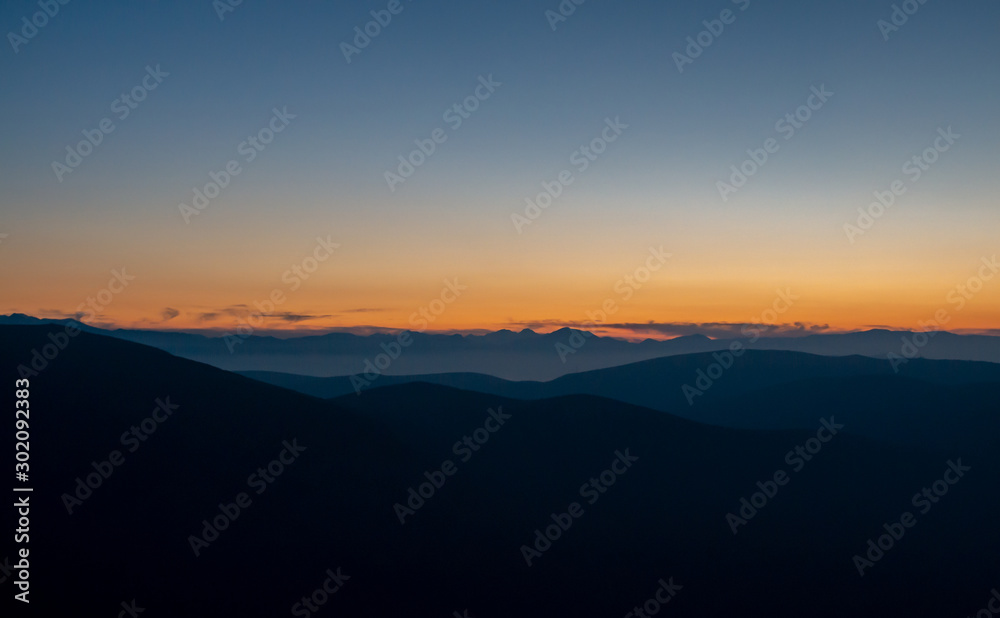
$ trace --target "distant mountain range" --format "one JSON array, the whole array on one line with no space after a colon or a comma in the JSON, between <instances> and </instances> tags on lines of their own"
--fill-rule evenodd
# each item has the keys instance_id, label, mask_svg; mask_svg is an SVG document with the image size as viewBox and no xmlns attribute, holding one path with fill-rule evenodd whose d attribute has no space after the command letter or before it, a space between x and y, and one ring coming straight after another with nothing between
<instances>
[{"instance_id":1,"label":"distant mountain range","mask_svg":"<svg viewBox=\"0 0 1000 618\"><path fill-rule=\"evenodd\" d=\"M486 374L510 380L550 380L566 374L618 366L639 361L668 356L725 350L736 344L754 350L786 350L833 356L861 355L885 359L890 353L900 357L1000 362L1000 337L939 332L931 334L876 330L855 333L782 337L751 336L743 339L713 339L697 334L664 341L648 339L641 342L631 342L566 328L544 335L527 329L519 332L504 330L484 335L445 335L410 332L403 337L410 344L401 346L399 334L356 335L345 332L282 339L255 335L212 336L152 330L105 330L84 326L90 332L157 347L176 355L234 371L274 371L313 376L342 376L358 374L410 375L467 372ZM70 322L66 320L44 320L20 314L0 317L0 325L22 325Z\"/></svg>"},{"instance_id":2,"label":"distant mountain range","mask_svg":"<svg viewBox=\"0 0 1000 618\"><path fill-rule=\"evenodd\" d=\"M911 362L897 375L881 360L760 352L745 354L692 406L671 392L713 355L673 357L521 387L540 389L531 400L422 382L385 386L331 400L314 398L109 336L82 332L30 376L32 573L38 615L107 615L133 600L153 616L285 616L335 574L347 575L337 593L323 596L322 612L342 616L624 616L669 586L673 594L662 615L701 618L739 615L841 617L973 615L982 606L1000 571L997 478L1000 471L996 368L982 363ZM63 331L59 325L0 326L0 374L12 390L22 365ZM750 430L715 426L617 400L644 382L636 397L664 407L724 414L724 423L753 417L775 428ZM914 494L939 485L947 495L914 503ZM132 452L122 440L137 427L145 437ZM152 411L165 399L175 408L167 418ZM236 517L226 518L242 492L249 496ZM914 528L897 524L905 511L916 517ZM47 581L59 581L58 593L41 594ZM192 537L212 538L205 546L192 545ZM109 468L115 449L125 460ZM84 478L98 487L79 490Z\"/></svg>"}]
</instances>

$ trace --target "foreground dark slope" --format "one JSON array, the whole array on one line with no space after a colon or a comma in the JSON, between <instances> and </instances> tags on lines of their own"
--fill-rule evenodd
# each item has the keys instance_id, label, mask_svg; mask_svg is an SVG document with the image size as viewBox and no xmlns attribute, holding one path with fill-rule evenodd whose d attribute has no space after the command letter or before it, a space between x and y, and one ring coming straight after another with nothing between
<instances>
[{"instance_id":1,"label":"foreground dark slope","mask_svg":"<svg viewBox=\"0 0 1000 618\"><path fill-rule=\"evenodd\" d=\"M816 434L816 430L763 433L715 428L607 400L580 395L549 400L503 404L511 417L439 492L463 496L461 510L431 502L409 518L406 527L426 540L428 549L443 546L472 527L483 530L471 551L489 560L461 562L471 585L503 575L480 612L495 608L524 615L523 590L538 590L547 612L621 616L653 594L658 577L673 577L686 588L669 610L671 615L709 616L722 615L811 616L950 615L971 609L1000 573L999 536L988 510L997 506L995 456L984 455L961 460L975 470L928 512L862 579L850 559L905 511L916 511L910 501L913 494L941 477L950 458L962 457L964 443L944 452L901 450L844 434L836 436L796 473L785 454ZM378 389L336 401L379 420L424 453L427 470L452 457L454 441L480 426L495 398L424 383ZM529 570L516 550L572 501L581 501L586 512ZM724 517L781 468L790 474L790 482L734 536ZM591 506L581 499L579 487L608 467L615 450L626 450L640 459Z\"/></svg>"},{"instance_id":2,"label":"foreground dark slope","mask_svg":"<svg viewBox=\"0 0 1000 618\"><path fill-rule=\"evenodd\" d=\"M39 615L117 615L120 601L134 599L152 615L288 616L295 601L322 585L325 569L341 567L351 578L320 612L346 616L449 616L467 609L472 616L623 615L655 594L660 577L684 586L666 611L676 616L802 616L962 615L977 610L999 574L995 456L966 457L961 443L941 452L902 450L844 435L836 436L798 473L785 460L785 453L814 436L816 431L750 432L707 426L607 399L581 395L527 402L424 384L377 389L333 403L312 399L130 343L81 334L31 382L34 598ZM850 558L910 505L911 494L941 477L951 457L973 468L861 579ZM155 398L168 396L181 407L70 516L58 497L120 445L118 435L150 414ZM48 341L46 328L0 328L3 378L12 390L17 366ZM186 540L239 491L250 491L254 503L197 559ZM724 517L778 469L789 471L792 480L734 537ZM529 568L519 549L576 500L586 512ZM246 476L276 457L283 441L296 439L308 449L260 496L247 488ZM448 458L458 470L401 526L392 508ZM580 495L580 486L606 469L625 450L639 459L592 505ZM484 425L490 409L511 417L465 462L452 445Z\"/></svg>"},{"instance_id":3,"label":"foreground dark slope","mask_svg":"<svg viewBox=\"0 0 1000 618\"><path fill-rule=\"evenodd\" d=\"M391 512L384 507L390 497L383 485L403 468L406 449L374 423L319 400L259 383L148 347L86 333L78 336L35 377L30 377L32 504L33 609L44 615L116 615L119 602L133 599L162 615L277 615L287 613L295 600L322 583L324 569L353 563L386 561L395 552ZM0 327L3 381L12 397L17 368L61 330L49 327ZM253 503L196 559L187 537L202 533L202 520L219 515L218 504L232 502L240 491L250 494ZM112 450L122 451L125 462L70 515L59 496L75 491L75 480L95 471L90 463L107 461ZM248 485L248 476L278 457L286 440L306 449L261 495ZM121 434L151 415L157 397L179 407L131 454L120 440ZM361 603L364 586L344 594Z\"/></svg>"}]
</instances>

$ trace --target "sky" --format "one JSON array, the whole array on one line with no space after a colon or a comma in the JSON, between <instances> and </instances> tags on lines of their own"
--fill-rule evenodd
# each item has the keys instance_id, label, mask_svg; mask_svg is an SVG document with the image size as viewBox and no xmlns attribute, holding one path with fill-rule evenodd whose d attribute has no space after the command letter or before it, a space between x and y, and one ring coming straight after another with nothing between
<instances>
[{"instance_id":1,"label":"sky","mask_svg":"<svg viewBox=\"0 0 1000 618\"><path fill-rule=\"evenodd\" d=\"M985 0L863 1L562 2L551 0L288 2L274 0L68 3L43 14L44 2L6 1L0 10L5 46L0 52L0 167L0 313L81 318L94 325L167 329L227 329L252 318L265 329L400 328L431 331L579 327L631 336L667 337L734 324L766 321L790 333L886 328L915 329L933 319L949 330L986 333L1000 328L1000 277L995 277L998 230L1000 4Z\"/></svg>"}]
</instances>

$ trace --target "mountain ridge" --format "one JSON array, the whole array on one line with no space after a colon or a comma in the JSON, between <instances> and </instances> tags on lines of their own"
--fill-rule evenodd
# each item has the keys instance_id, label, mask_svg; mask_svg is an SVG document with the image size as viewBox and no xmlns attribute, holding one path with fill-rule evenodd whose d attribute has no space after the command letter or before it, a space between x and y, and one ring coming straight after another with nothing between
<instances>
[{"instance_id":1,"label":"mountain ridge","mask_svg":"<svg viewBox=\"0 0 1000 618\"><path fill-rule=\"evenodd\" d=\"M480 335L447 335L409 331L363 335L339 332L282 339L269 335L232 335L228 337L155 330L104 329L83 325L84 330L158 347L179 356L207 363L231 371L275 371L316 376L357 375L376 369L384 375L408 375L465 372L482 373L510 380L548 380L568 374L616 366L665 356L730 350L735 345L746 349L795 351L830 356L860 355L885 358L892 354L902 362L909 357L945 360L971 360L1000 363L1000 337L985 335L959 335L944 331L931 334L876 329L862 332L835 334L812 334L800 337L760 337L756 339L713 339L697 334L666 340L645 339L636 343L567 328L544 334L527 329L517 332L506 330ZM0 323L71 324L73 320L48 320L18 314L0 317ZM925 336L929 339L923 347L906 345L916 336Z\"/></svg>"}]
</instances>

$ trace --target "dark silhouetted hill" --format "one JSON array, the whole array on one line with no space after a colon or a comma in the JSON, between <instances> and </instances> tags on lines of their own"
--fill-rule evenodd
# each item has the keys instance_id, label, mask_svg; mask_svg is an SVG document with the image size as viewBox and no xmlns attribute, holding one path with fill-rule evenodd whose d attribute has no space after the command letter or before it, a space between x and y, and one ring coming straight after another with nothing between
<instances>
[{"instance_id":1,"label":"dark silhouetted hill","mask_svg":"<svg viewBox=\"0 0 1000 618\"><path fill-rule=\"evenodd\" d=\"M683 586L663 615L682 616L941 616L977 611L1000 572L996 451L967 456L962 443L939 449L901 447L844 433L835 436L797 472L785 454L816 437L818 424L805 430L753 431L712 426L595 395L575 394L528 401L422 383L386 387L334 401L320 400L118 339L83 333L30 378L33 602L37 615L117 615L122 601L134 600L152 616L272 616L290 614L295 603L322 586L328 568L352 577L319 611L340 616L448 616L466 611L472 616L624 615L653 596L662 578ZM851 559L911 506L911 495L938 480L957 458L972 469L861 578ZM150 416L158 397L179 407L69 516L60 496L122 445L120 435ZM53 326L0 326L0 368L12 398L17 368L63 329ZM241 491L251 492L252 502L197 559L187 541ZM780 469L791 479L734 535L726 517ZM584 512L528 567L521 549L575 501ZM394 507L447 460L457 468L401 525ZM306 449L259 495L248 489L248 476L278 457L285 442L295 441ZM456 448L467 436L479 447L464 459ZM603 490L580 493L593 478Z\"/></svg>"},{"instance_id":2,"label":"dark silhouetted hill","mask_svg":"<svg viewBox=\"0 0 1000 618\"><path fill-rule=\"evenodd\" d=\"M979 448L988 448L994 435L1000 432L1000 414L994 398L1000 389L1000 364L976 362L915 359L898 366L898 374L890 361L861 356L831 357L791 352L749 350L720 373L716 353L665 357L618 367L568 375L548 382L513 382L479 374L450 374L419 376L383 376L372 382L371 388L416 382L436 384L518 399L539 399L575 394L588 394L622 401L705 423L746 429L789 429L813 427L818 416L835 414L848 422L851 432L886 441L935 447L953 444L961 438L972 449L970 438L975 437ZM321 397L345 397L339 401L347 405L356 392L349 377L319 378L281 374L246 372L249 377ZM364 398L374 391L362 389Z\"/></svg>"}]
</instances>

